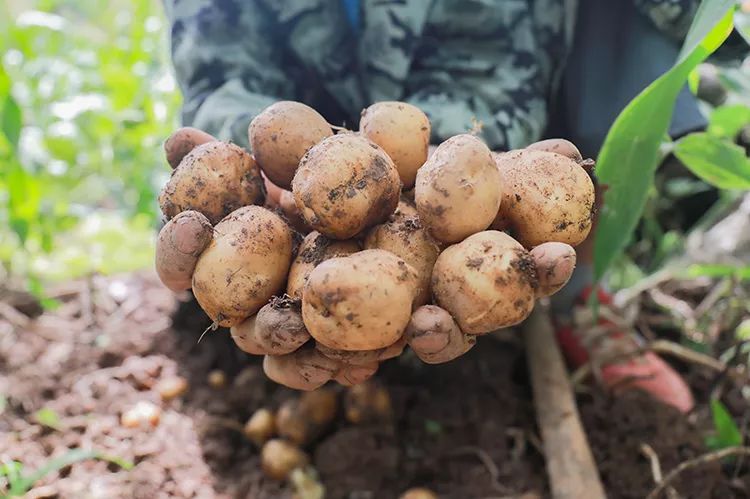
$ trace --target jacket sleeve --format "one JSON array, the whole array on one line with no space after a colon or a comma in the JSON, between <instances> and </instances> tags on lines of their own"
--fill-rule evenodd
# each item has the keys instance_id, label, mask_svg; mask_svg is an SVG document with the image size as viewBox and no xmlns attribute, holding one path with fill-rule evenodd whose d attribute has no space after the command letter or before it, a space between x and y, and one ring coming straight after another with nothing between
<instances>
[{"instance_id":1,"label":"jacket sleeve","mask_svg":"<svg viewBox=\"0 0 750 499\"><path fill-rule=\"evenodd\" d=\"M637 9L651 21L656 27L672 37L681 40L685 37L695 14L700 0L634 0Z\"/></svg>"},{"instance_id":2,"label":"jacket sleeve","mask_svg":"<svg viewBox=\"0 0 750 499\"><path fill-rule=\"evenodd\" d=\"M166 11L171 21L171 53L177 79L184 98L182 119L184 124L194 126L222 139L227 139L248 147L247 127L252 118L268 105L293 93L292 83L285 76L281 66L281 44L276 41L279 31L274 29L274 19L260 2L232 0L166 0Z\"/></svg>"}]
</instances>

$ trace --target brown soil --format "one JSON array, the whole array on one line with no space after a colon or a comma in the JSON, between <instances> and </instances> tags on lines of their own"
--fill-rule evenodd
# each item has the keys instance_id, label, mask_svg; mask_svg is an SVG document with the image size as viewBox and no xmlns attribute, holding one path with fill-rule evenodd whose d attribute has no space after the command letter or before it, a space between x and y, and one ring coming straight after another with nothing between
<instances>
[{"instance_id":1,"label":"brown soil","mask_svg":"<svg viewBox=\"0 0 750 499\"><path fill-rule=\"evenodd\" d=\"M44 477L28 497L155 498L159 497L292 498L291 487L262 476L257 449L240 433L241 425L257 407L275 407L296 394L265 379L258 359L238 351L224 330L208 333L199 345L196 340L209 321L185 304L173 329L168 318L175 308L175 298L149 274L116 279L95 279L58 292L62 305L32 321L9 307L0 307L0 393L8 401L0 416L0 461L20 460L27 473L71 448L88 447L131 460L137 465L127 472L103 461L84 461ZM481 345L459 360L438 367L421 364L409 353L384 363L377 377L389 391L394 409L393 422L356 426L339 417L334 426L308 448L328 498L392 499L411 486L426 486L443 498L548 497L547 483L521 343L513 331L481 339ZM665 473L685 460L704 453L703 436L708 423L705 406L688 418L636 392L614 399L596 390L578 395L582 418L610 498L643 498L654 486L650 464L639 448L645 443L655 450ZM735 462L705 466L683 473L674 484L683 497L745 497L750 487L747 470ZM161 408L161 419L155 427L125 428L119 421L122 413L144 399ZM188 393L167 403L160 399L155 383L177 374L189 379ZM41 408L52 409L60 419L55 430L39 424L34 415ZM218 388L208 384L208 373L217 368L226 372L226 385ZM690 370L693 385L711 387L709 372Z\"/></svg>"}]
</instances>

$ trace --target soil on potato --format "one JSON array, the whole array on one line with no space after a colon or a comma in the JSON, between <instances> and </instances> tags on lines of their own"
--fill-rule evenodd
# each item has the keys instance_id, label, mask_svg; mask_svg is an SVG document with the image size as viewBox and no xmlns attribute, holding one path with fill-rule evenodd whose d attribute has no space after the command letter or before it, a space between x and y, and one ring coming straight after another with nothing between
<instances>
[{"instance_id":1,"label":"soil on potato","mask_svg":"<svg viewBox=\"0 0 750 499\"><path fill-rule=\"evenodd\" d=\"M196 339L208 324L203 313L183 303L173 325L168 319L177 306L174 298L151 274L107 279L96 278L59 293L61 306L32 321L5 305L0 309L0 392L6 402L0 414L0 461L19 460L27 473L74 447L92 448L136 463L129 472L102 461L83 461L46 476L30 493L28 497L99 498L215 497L226 498L291 498L294 492L288 485L268 479L260 472L258 450L241 434L241 425L258 407L275 407L297 393L266 380L259 360L237 350L225 330L207 333L199 344ZM393 499L411 486L427 486L442 498L545 497L549 495L523 352L517 333L511 332L481 339L478 346L460 360L438 366L424 365L408 354L383 364L376 378L390 393L394 409L393 421L354 426L340 415L333 427L307 449L329 498ZM688 418L636 392L615 399L595 390L578 395L582 418L610 498L643 498L654 486L652 466L641 450L643 443L653 448L665 473L682 462L705 452L702 438L707 422L705 407ZM683 497L744 497L750 487L746 468L714 463L685 472L674 484ZM123 412L146 400L160 409L159 423L128 429L119 422ZM188 379L188 392L172 401L161 401L156 383L176 375ZM53 429L39 422L39 409L54 411ZM209 383L209 373L219 368L226 374L223 386ZM708 379L710 374L691 370L691 379Z\"/></svg>"}]
</instances>

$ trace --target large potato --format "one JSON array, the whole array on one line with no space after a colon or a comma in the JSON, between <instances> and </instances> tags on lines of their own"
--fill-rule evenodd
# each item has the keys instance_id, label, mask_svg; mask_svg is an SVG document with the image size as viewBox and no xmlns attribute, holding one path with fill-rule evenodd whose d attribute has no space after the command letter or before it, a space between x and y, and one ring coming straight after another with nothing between
<instances>
[{"instance_id":1,"label":"large potato","mask_svg":"<svg viewBox=\"0 0 750 499\"><path fill-rule=\"evenodd\" d=\"M302 291L310 273L320 263L330 258L347 256L361 250L359 244L354 240L339 241L330 239L315 230L306 236L300 246L290 269L287 284L287 295L297 299L302 299Z\"/></svg>"},{"instance_id":2,"label":"large potato","mask_svg":"<svg viewBox=\"0 0 750 499\"><path fill-rule=\"evenodd\" d=\"M310 107L299 102L289 101L280 101L271 105L253 119L248 129L250 146L256 160L271 182L284 189L289 189L300 161L307 150L323 139L332 135L331 127L321 115Z\"/></svg>"},{"instance_id":3,"label":"large potato","mask_svg":"<svg viewBox=\"0 0 750 499\"><path fill-rule=\"evenodd\" d=\"M238 146L228 142L213 141L199 145L184 157L159 195L159 204L165 216L170 219L182 211L195 210L206 216L214 225L231 212L243 206L264 203L265 191L260 171L251 155Z\"/></svg>"},{"instance_id":4,"label":"large potato","mask_svg":"<svg viewBox=\"0 0 750 499\"><path fill-rule=\"evenodd\" d=\"M222 326L229 327L238 324L246 318L253 315L279 291L283 288L292 257L292 233L286 223L276 214L264 208L256 206L248 206L236 210L214 227L214 239L198 260L193 277L193 291L198 302L211 319Z\"/></svg>"},{"instance_id":5,"label":"large potato","mask_svg":"<svg viewBox=\"0 0 750 499\"><path fill-rule=\"evenodd\" d=\"M402 335L408 323L418 286L418 277L416 271L402 259L384 250L374 249L358 252L346 257L332 258L321 263L311 272L303 290L302 307L303 320L310 334L320 343L330 348L342 350L374 350L394 344Z\"/></svg>"},{"instance_id":6,"label":"large potato","mask_svg":"<svg viewBox=\"0 0 750 499\"><path fill-rule=\"evenodd\" d=\"M405 189L409 189L414 185L417 171L427 159L431 128L429 120L425 114L417 107L407 103L394 101L384 101L371 105L362 112L359 128L361 133L384 149L387 154L391 157L395 164Z\"/></svg>"},{"instance_id":7,"label":"large potato","mask_svg":"<svg viewBox=\"0 0 750 499\"><path fill-rule=\"evenodd\" d=\"M486 229L497 215L501 200L500 176L490 151L482 141L472 135L465 134L455 136L440 144L424 165L418 170L415 188L415 201L420 218L436 239L449 243L458 242L470 235Z\"/></svg>"},{"instance_id":8,"label":"large potato","mask_svg":"<svg viewBox=\"0 0 750 499\"><path fill-rule=\"evenodd\" d=\"M199 256L212 240L213 229L207 218L199 212L193 211L186 211L180 213L166 224L161 230L157 239L155 255L155 265L157 273L164 285L174 292L189 289L192 283L192 276Z\"/></svg>"},{"instance_id":9,"label":"large potato","mask_svg":"<svg viewBox=\"0 0 750 499\"><path fill-rule=\"evenodd\" d=\"M443 251L438 258L432 273L432 289L436 302L453 316L462 331L469 334L480 334L519 323L528 316L534 306L535 290L538 285L535 262L522 245L506 234L498 231L484 231L473 235Z\"/></svg>"},{"instance_id":10,"label":"large potato","mask_svg":"<svg viewBox=\"0 0 750 499\"><path fill-rule=\"evenodd\" d=\"M422 225L418 217L410 217L403 215L394 214L389 221L372 228L366 237L365 244L365 249L382 249L390 252L401 258L409 264L416 270L419 277L419 285L418 292L414 305L419 306L428 303L431 298L430 286L432 270L440 251L439 245Z\"/></svg>"},{"instance_id":11,"label":"large potato","mask_svg":"<svg viewBox=\"0 0 750 499\"><path fill-rule=\"evenodd\" d=\"M363 137L350 133L343 133L325 139L309 150L302 159L292 184L292 189L296 203L308 225L329 237L337 239L349 239L371 226L384 221L394 212L398 204L401 184L398 172L392 161L380 147Z\"/></svg>"},{"instance_id":12,"label":"large potato","mask_svg":"<svg viewBox=\"0 0 750 499\"><path fill-rule=\"evenodd\" d=\"M585 239L591 229L594 201L594 186L587 172L575 161L563 155L541 150L516 150L494 156L502 178L503 200L498 213L498 219L506 219L518 241L528 248L547 242L554 241L576 246Z\"/></svg>"}]
</instances>

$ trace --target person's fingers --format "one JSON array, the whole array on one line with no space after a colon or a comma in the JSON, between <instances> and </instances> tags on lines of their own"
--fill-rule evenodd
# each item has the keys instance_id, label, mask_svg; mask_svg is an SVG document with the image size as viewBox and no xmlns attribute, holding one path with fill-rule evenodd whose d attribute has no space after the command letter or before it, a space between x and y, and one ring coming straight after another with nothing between
<instances>
[{"instance_id":1,"label":"person's fingers","mask_svg":"<svg viewBox=\"0 0 750 499\"><path fill-rule=\"evenodd\" d=\"M161 230L157 239L155 257L155 265L158 276L166 287L175 292L190 289L192 285L192 277L198 258L211 241L213 236L213 229L208 219L198 211L185 211L180 213L167 223Z\"/></svg>"},{"instance_id":2,"label":"person's fingers","mask_svg":"<svg viewBox=\"0 0 750 499\"><path fill-rule=\"evenodd\" d=\"M565 139L556 138L539 141L531 144L526 147L526 149L550 152L565 156L578 162L582 161L582 155L576 146L571 142Z\"/></svg>"},{"instance_id":3,"label":"person's fingers","mask_svg":"<svg viewBox=\"0 0 750 499\"><path fill-rule=\"evenodd\" d=\"M270 353L258 340L256 337L256 316L252 316L239 324L231 327L230 330L230 335L238 347L245 352L254 355L265 355Z\"/></svg>"},{"instance_id":4,"label":"person's fingers","mask_svg":"<svg viewBox=\"0 0 750 499\"><path fill-rule=\"evenodd\" d=\"M173 169L177 168L184 157L197 146L209 142L217 140L217 139L205 132L196 128L190 127L182 127L171 134L164 143L163 145L167 161Z\"/></svg>"},{"instance_id":5,"label":"person's fingers","mask_svg":"<svg viewBox=\"0 0 750 499\"><path fill-rule=\"evenodd\" d=\"M413 314L405 333L405 337L407 342L421 360L426 363L433 364L448 362L462 355L472 348L476 341L476 337L462 332L451 315L445 309L432 305L425 305L417 309Z\"/></svg>"},{"instance_id":6,"label":"person's fingers","mask_svg":"<svg viewBox=\"0 0 750 499\"><path fill-rule=\"evenodd\" d=\"M267 377L273 381L291 388L308 391L318 388L334 377L339 370L340 366L338 362L326 357L314 348L303 348L292 353L278 356L266 355L263 364L263 368Z\"/></svg>"},{"instance_id":7,"label":"person's fingers","mask_svg":"<svg viewBox=\"0 0 750 499\"><path fill-rule=\"evenodd\" d=\"M537 275L539 284L536 290L536 297L544 297L552 295L562 288L568 281L572 275L576 264L576 252L574 248L567 244L558 242L548 242L539 245L533 248L530 253L536 265Z\"/></svg>"},{"instance_id":8,"label":"person's fingers","mask_svg":"<svg viewBox=\"0 0 750 499\"><path fill-rule=\"evenodd\" d=\"M283 189L270 181L261 169L261 173L264 183L267 194L266 200L268 205L272 207L278 207L280 204L280 200Z\"/></svg>"},{"instance_id":9,"label":"person's fingers","mask_svg":"<svg viewBox=\"0 0 750 499\"><path fill-rule=\"evenodd\" d=\"M377 361L362 365L353 365L343 364L340 369L336 374L334 379L340 384L344 386L352 386L360 384L364 382L373 376L377 370L379 365Z\"/></svg>"}]
</instances>

